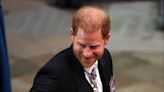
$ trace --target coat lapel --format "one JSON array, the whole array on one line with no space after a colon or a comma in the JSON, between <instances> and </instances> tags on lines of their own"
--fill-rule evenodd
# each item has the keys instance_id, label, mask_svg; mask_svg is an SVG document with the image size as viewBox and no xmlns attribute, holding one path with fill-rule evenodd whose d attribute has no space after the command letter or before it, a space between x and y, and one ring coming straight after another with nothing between
<instances>
[{"instance_id":1,"label":"coat lapel","mask_svg":"<svg viewBox=\"0 0 164 92\"><path fill-rule=\"evenodd\" d=\"M92 89L90 85L86 79L84 73L79 74L81 73L77 73L79 72L74 69L73 71L73 75L75 83L77 90L77 92L92 92Z\"/></svg>"},{"instance_id":2,"label":"coat lapel","mask_svg":"<svg viewBox=\"0 0 164 92\"><path fill-rule=\"evenodd\" d=\"M105 71L104 73L105 68L102 62L105 62L101 60L99 60L98 68L99 70L101 80L103 87L103 92L108 92L107 89L108 91L107 86L107 82L105 76Z\"/></svg>"}]
</instances>

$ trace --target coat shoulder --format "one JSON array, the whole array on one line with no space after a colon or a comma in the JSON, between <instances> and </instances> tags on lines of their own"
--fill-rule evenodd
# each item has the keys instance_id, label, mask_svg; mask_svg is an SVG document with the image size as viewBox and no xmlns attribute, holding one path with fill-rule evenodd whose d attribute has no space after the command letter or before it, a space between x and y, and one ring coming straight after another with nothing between
<instances>
[{"instance_id":1,"label":"coat shoulder","mask_svg":"<svg viewBox=\"0 0 164 92\"><path fill-rule=\"evenodd\" d=\"M69 54L68 53L68 49L66 49L62 51L57 54L50 59L47 63L48 64L46 64L42 67L40 71L45 72L43 71L50 73L60 74L60 72L62 72L66 70L70 71L69 70L70 66L69 62L70 62Z\"/></svg>"}]
</instances>

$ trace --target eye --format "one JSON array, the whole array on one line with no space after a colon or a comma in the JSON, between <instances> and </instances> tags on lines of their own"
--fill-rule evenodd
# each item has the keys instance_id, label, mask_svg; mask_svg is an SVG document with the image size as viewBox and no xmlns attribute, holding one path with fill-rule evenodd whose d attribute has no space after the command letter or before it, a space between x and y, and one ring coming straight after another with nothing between
<instances>
[{"instance_id":1,"label":"eye","mask_svg":"<svg viewBox=\"0 0 164 92\"><path fill-rule=\"evenodd\" d=\"M90 46L91 49L95 49L99 46Z\"/></svg>"},{"instance_id":2,"label":"eye","mask_svg":"<svg viewBox=\"0 0 164 92\"><path fill-rule=\"evenodd\" d=\"M85 46L85 45L80 43L79 44L83 49Z\"/></svg>"}]
</instances>

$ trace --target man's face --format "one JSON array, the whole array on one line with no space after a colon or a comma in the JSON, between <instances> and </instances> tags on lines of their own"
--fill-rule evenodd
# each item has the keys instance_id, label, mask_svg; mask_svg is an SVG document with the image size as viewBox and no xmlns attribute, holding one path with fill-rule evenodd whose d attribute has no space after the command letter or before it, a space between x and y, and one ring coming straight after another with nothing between
<instances>
[{"instance_id":1,"label":"man's face","mask_svg":"<svg viewBox=\"0 0 164 92\"><path fill-rule=\"evenodd\" d=\"M99 30L92 32L86 32L82 29L80 29L78 30L76 35L71 34L71 38L73 43L73 51L75 56L80 62L82 66L86 68L92 66L95 62L97 60L103 55L105 46L107 43L109 38L109 34L105 39L103 39L101 34L101 30Z\"/></svg>"}]
</instances>

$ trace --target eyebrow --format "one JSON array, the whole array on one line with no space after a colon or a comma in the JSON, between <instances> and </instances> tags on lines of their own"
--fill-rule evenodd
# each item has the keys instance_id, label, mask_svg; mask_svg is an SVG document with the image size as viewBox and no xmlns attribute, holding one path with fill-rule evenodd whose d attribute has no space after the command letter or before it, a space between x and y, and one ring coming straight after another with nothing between
<instances>
[{"instance_id":1,"label":"eyebrow","mask_svg":"<svg viewBox=\"0 0 164 92\"><path fill-rule=\"evenodd\" d=\"M100 44L97 44L93 45L88 46L90 47L96 47L100 46ZM78 42L77 41L78 44L86 46L84 43Z\"/></svg>"}]
</instances>

